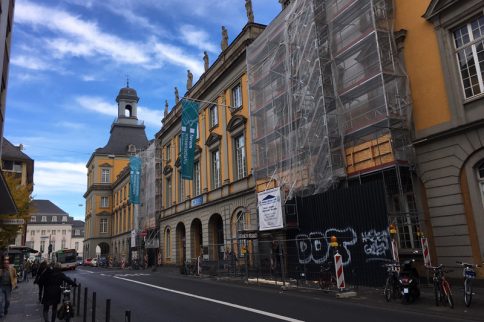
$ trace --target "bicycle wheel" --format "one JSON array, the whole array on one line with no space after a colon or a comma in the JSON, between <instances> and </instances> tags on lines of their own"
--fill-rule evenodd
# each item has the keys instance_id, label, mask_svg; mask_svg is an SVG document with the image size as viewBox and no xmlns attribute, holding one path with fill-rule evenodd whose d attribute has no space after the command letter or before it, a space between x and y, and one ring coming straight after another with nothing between
<instances>
[{"instance_id":1,"label":"bicycle wheel","mask_svg":"<svg viewBox=\"0 0 484 322\"><path fill-rule=\"evenodd\" d=\"M435 302L436 306L439 306L441 299L440 289L438 284L434 282L434 290Z\"/></svg>"},{"instance_id":2,"label":"bicycle wheel","mask_svg":"<svg viewBox=\"0 0 484 322\"><path fill-rule=\"evenodd\" d=\"M392 279L389 275L386 280L384 291L385 298L387 302L391 302L390 301L392 297L393 287Z\"/></svg>"},{"instance_id":3,"label":"bicycle wheel","mask_svg":"<svg viewBox=\"0 0 484 322\"><path fill-rule=\"evenodd\" d=\"M472 299L472 281L469 279L465 279L464 286L464 298L466 307L469 307L471 303Z\"/></svg>"},{"instance_id":4,"label":"bicycle wheel","mask_svg":"<svg viewBox=\"0 0 484 322\"><path fill-rule=\"evenodd\" d=\"M450 308L453 308L454 306L453 298L452 295L450 285L447 281L448 280L443 280L442 283L442 287L445 298L446 299L448 303Z\"/></svg>"}]
</instances>

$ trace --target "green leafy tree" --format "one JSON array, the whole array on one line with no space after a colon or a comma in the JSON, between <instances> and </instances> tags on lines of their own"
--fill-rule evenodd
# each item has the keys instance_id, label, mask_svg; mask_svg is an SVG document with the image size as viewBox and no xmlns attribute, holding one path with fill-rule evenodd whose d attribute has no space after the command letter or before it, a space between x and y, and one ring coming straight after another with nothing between
<instances>
[{"instance_id":1,"label":"green leafy tree","mask_svg":"<svg viewBox=\"0 0 484 322\"><path fill-rule=\"evenodd\" d=\"M30 219L30 214L33 210L31 206L33 185L31 184L21 185L18 178L13 174L4 172L4 176L18 211L18 214L3 215L2 218L15 219L24 219L25 223L24 225L8 225L0 223L0 249L5 247L14 242L17 233L22 229L25 231L26 224Z\"/></svg>"}]
</instances>

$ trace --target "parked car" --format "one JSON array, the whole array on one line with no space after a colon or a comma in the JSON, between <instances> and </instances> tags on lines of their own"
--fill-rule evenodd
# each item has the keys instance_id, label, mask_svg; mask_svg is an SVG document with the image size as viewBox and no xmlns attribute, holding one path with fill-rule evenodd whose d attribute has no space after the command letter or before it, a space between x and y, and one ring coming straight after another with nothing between
<instances>
[{"instance_id":1,"label":"parked car","mask_svg":"<svg viewBox=\"0 0 484 322\"><path fill-rule=\"evenodd\" d=\"M77 264L78 266L83 265L83 261L82 257L78 256L76 260L77 262Z\"/></svg>"},{"instance_id":2,"label":"parked car","mask_svg":"<svg viewBox=\"0 0 484 322\"><path fill-rule=\"evenodd\" d=\"M108 262L106 257L99 257L97 263L98 266L101 267L107 267Z\"/></svg>"},{"instance_id":3,"label":"parked car","mask_svg":"<svg viewBox=\"0 0 484 322\"><path fill-rule=\"evenodd\" d=\"M94 259L90 258L88 258L84 260L83 264L86 266L92 266L92 260Z\"/></svg>"},{"instance_id":4,"label":"parked car","mask_svg":"<svg viewBox=\"0 0 484 322\"><path fill-rule=\"evenodd\" d=\"M98 260L97 258L93 258L91 261L91 266L96 267L98 266Z\"/></svg>"}]
</instances>

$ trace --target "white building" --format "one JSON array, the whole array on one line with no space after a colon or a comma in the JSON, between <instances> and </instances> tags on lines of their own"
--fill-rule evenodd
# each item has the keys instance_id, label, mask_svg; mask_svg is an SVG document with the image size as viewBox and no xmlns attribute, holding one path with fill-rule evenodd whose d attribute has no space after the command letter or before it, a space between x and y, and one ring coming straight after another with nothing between
<instances>
[{"instance_id":1,"label":"white building","mask_svg":"<svg viewBox=\"0 0 484 322\"><path fill-rule=\"evenodd\" d=\"M48 200L33 200L31 206L34 211L27 226L26 245L40 252L44 258L47 258L49 245L52 245L52 252L66 248L75 248L76 242L82 257L82 241L84 237L84 223L76 221L60 208Z\"/></svg>"}]
</instances>

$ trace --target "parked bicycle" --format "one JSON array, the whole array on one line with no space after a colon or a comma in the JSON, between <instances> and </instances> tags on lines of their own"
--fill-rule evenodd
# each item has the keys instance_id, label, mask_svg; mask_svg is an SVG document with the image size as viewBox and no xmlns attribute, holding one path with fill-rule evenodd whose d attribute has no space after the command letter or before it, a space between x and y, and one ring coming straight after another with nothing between
<instances>
[{"instance_id":1,"label":"parked bicycle","mask_svg":"<svg viewBox=\"0 0 484 322\"><path fill-rule=\"evenodd\" d=\"M386 267L388 275L386 279L384 291L385 298L388 303L392 299L401 298L402 296L398 277L400 264L396 262L385 264L382 266Z\"/></svg>"},{"instance_id":2,"label":"parked bicycle","mask_svg":"<svg viewBox=\"0 0 484 322\"><path fill-rule=\"evenodd\" d=\"M74 316L74 309L70 298L71 290L70 286L66 284L63 285L65 286L61 286L62 294L62 304L57 311L57 317L59 320L63 320L67 322L71 321L71 320Z\"/></svg>"},{"instance_id":3,"label":"parked bicycle","mask_svg":"<svg viewBox=\"0 0 484 322\"><path fill-rule=\"evenodd\" d=\"M475 265L459 261L455 262L463 267L464 287L464 301L466 306L469 307L471 303L473 294L472 285L472 280L475 279L476 275L474 268L480 267L479 265Z\"/></svg>"},{"instance_id":4,"label":"parked bicycle","mask_svg":"<svg viewBox=\"0 0 484 322\"><path fill-rule=\"evenodd\" d=\"M334 267L332 262L328 261L322 264L320 268L319 282L319 286L324 290L332 289L336 289L337 283L334 271Z\"/></svg>"},{"instance_id":5,"label":"parked bicycle","mask_svg":"<svg viewBox=\"0 0 484 322\"><path fill-rule=\"evenodd\" d=\"M440 304L444 305L448 304L450 308L454 308L454 304L453 297L451 287L449 283L445 277L445 273L451 272L448 270L444 271L444 267L441 263L439 266L433 267L435 266L427 267L433 270L433 280L435 300L436 306L439 306Z\"/></svg>"}]
</instances>

